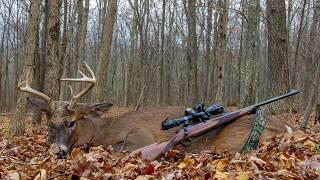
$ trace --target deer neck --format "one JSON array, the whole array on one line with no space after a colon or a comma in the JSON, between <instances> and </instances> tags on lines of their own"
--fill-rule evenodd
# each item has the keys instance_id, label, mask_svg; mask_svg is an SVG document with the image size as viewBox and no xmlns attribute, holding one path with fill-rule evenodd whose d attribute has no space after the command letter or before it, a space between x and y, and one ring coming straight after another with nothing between
<instances>
[{"instance_id":1,"label":"deer neck","mask_svg":"<svg viewBox=\"0 0 320 180\"><path fill-rule=\"evenodd\" d=\"M85 124L86 134L86 141L92 143L90 144L99 145L103 145L107 146L116 144L121 141L122 141L122 137L121 135L123 134L118 127L118 125L116 121L116 119L108 118L92 118Z\"/></svg>"}]
</instances>

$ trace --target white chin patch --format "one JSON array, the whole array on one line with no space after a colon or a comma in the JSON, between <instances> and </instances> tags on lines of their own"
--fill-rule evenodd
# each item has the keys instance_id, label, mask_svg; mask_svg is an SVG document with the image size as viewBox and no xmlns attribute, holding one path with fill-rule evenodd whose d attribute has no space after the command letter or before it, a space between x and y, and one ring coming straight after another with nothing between
<instances>
[{"instance_id":1,"label":"white chin patch","mask_svg":"<svg viewBox=\"0 0 320 180\"><path fill-rule=\"evenodd\" d=\"M62 144L58 144L58 146L60 149L60 150L64 151L68 151L68 150L67 146L66 146Z\"/></svg>"},{"instance_id":2,"label":"white chin patch","mask_svg":"<svg viewBox=\"0 0 320 180\"><path fill-rule=\"evenodd\" d=\"M290 127L286 125L285 126L286 128L288 133L291 134L293 133L293 129Z\"/></svg>"}]
</instances>

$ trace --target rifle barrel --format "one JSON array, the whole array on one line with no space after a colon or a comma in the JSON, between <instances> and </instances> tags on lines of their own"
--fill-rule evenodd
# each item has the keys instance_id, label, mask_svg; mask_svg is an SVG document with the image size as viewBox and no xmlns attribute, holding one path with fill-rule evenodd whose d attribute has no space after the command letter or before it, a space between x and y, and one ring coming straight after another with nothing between
<instances>
[{"instance_id":1,"label":"rifle barrel","mask_svg":"<svg viewBox=\"0 0 320 180\"><path fill-rule=\"evenodd\" d=\"M302 91L294 89L290 91L290 92L280 96L276 97L273 98L262 102L256 104L251 106L252 107L258 108L258 107L274 102L278 100L283 99L290 96L297 94L301 92Z\"/></svg>"}]
</instances>

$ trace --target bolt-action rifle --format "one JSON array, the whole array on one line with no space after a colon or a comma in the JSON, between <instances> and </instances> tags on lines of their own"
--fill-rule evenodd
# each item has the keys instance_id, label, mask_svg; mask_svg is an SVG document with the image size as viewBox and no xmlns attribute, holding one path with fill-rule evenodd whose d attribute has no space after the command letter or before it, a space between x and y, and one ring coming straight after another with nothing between
<instances>
[{"instance_id":1,"label":"bolt-action rifle","mask_svg":"<svg viewBox=\"0 0 320 180\"><path fill-rule=\"evenodd\" d=\"M131 153L132 156L138 153L142 153L142 158L145 159L154 160L159 158L170 150L177 145L181 143L191 139L202 135L210 131L225 125L229 123L234 121L239 118L247 115L254 114L258 108L265 105L288 97L297 94L302 91L296 90L291 90L289 93L258 103L248 107L231 112L219 117L216 117L208 120L191 126L185 127L182 130L178 131L176 135L172 137L169 141L164 142L160 142L152 144L136 150Z\"/></svg>"}]
</instances>

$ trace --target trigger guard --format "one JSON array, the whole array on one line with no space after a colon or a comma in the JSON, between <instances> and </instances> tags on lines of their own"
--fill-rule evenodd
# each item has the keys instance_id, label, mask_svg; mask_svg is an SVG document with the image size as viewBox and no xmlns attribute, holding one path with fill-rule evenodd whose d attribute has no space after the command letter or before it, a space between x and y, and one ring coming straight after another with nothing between
<instances>
[{"instance_id":1,"label":"trigger guard","mask_svg":"<svg viewBox=\"0 0 320 180\"><path fill-rule=\"evenodd\" d=\"M183 147L187 147L191 145L192 143L191 139L189 139L182 141L181 144Z\"/></svg>"}]
</instances>

